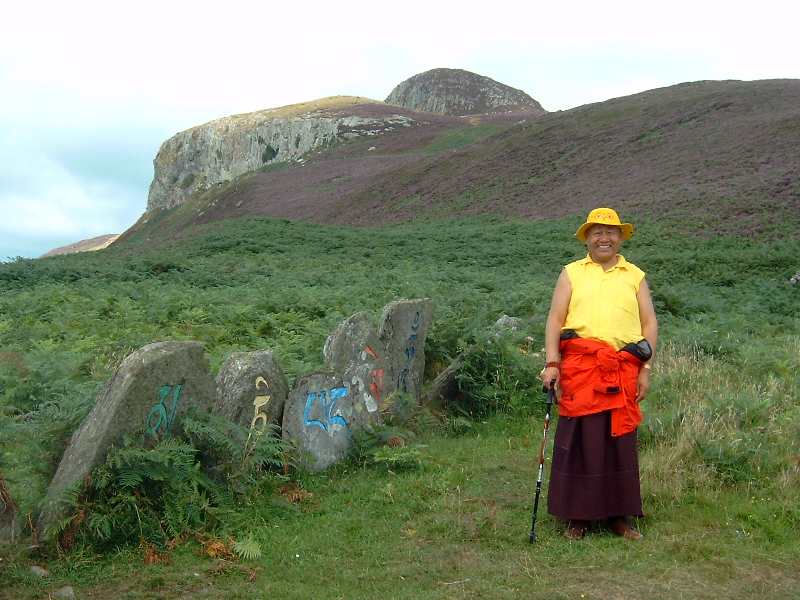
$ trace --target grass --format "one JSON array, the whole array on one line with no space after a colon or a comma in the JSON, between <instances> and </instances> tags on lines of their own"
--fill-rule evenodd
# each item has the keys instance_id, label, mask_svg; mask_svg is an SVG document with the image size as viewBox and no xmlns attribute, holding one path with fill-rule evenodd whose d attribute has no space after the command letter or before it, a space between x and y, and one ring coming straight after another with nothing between
<instances>
[{"instance_id":1,"label":"grass","mask_svg":"<svg viewBox=\"0 0 800 600\"><path fill-rule=\"evenodd\" d=\"M296 482L313 496L295 504L279 496L239 506L237 519L260 544L263 556L250 562L210 559L192 537L169 554L171 563L137 567L137 578L129 578L130 567L143 562L143 548L125 547L100 557L83 547L61 557L27 555L22 549L0 548L0 598L38 598L68 583L86 598L228 597L415 598L487 597L630 598L794 597L798 584L800 511L795 500L800 489L800 324L796 312L798 290L786 282L796 270L796 243L688 236L637 219L637 235L623 252L648 272L660 320L663 339L640 433L645 540L632 546L599 530L581 543L569 543L540 506L539 545L528 546L527 537L543 408L529 392L551 290L561 265L582 254L570 237L573 220L538 223L476 219L446 222L417 222L388 229L348 229L272 220L238 220L206 226L187 239L137 246L136 240L96 253L0 264L0 468L24 513L34 513L68 436L92 404L96 390L130 351L159 339L198 339L205 342L215 370L230 351L273 348L293 379L320 366L323 340L339 321L359 310L376 311L393 298L429 296L436 302L435 320L426 347L430 378L464 347L481 344L473 389L491 395L497 411L450 435L441 427L422 432L413 442L421 466L393 472L382 466L349 462L322 474L295 473ZM492 347L486 331L501 313L523 317L525 331ZM52 577L42 581L29 573L29 565L46 560ZM517 354L523 335L533 335L532 355Z\"/></svg>"},{"instance_id":2,"label":"grass","mask_svg":"<svg viewBox=\"0 0 800 600\"><path fill-rule=\"evenodd\" d=\"M466 126L446 131L433 140L424 150L428 153L433 154L455 150L468 146L499 132L509 128L512 124L500 123L482 123L484 124Z\"/></svg>"}]
</instances>

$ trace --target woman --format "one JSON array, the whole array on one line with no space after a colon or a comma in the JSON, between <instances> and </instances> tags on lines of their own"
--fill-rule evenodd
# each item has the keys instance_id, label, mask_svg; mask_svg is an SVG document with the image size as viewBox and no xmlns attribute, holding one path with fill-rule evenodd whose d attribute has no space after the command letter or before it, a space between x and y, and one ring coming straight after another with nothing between
<instances>
[{"instance_id":1,"label":"woman","mask_svg":"<svg viewBox=\"0 0 800 600\"><path fill-rule=\"evenodd\" d=\"M633 234L633 225L622 222L611 208L596 208L574 235L588 247L586 258L567 264L557 280L546 325L546 364L540 376L546 385L556 385L559 393L559 415L548 496L549 513L567 522L565 534L570 540L583 538L592 521L606 521L615 534L636 541L643 536L630 525L629 517L642 515L636 440L636 430L642 418L639 404L649 389L652 358L657 339L657 320L644 272L619 254L620 245Z\"/></svg>"}]
</instances>

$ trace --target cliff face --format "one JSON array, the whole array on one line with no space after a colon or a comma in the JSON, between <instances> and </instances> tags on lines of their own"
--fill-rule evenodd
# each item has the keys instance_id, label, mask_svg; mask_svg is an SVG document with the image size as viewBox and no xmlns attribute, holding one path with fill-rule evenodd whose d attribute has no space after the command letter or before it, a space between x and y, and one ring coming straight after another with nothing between
<instances>
[{"instance_id":1,"label":"cliff face","mask_svg":"<svg viewBox=\"0 0 800 600\"><path fill-rule=\"evenodd\" d=\"M177 134L163 143L154 161L154 177L149 190L147 211L172 208L181 204L196 192L205 190L218 183L232 180L244 174L257 171L270 164L294 161L303 161L302 156L311 151L325 147L339 138L350 138L365 135L374 135L413 124L414 120L407 116L390 112L359 117L357 107L367 105L384 107L383 103L356 97L335 97L297 105L222 118Z\"/></svg>"},{"instance_id":2,"label":"cliff face","mask_svg":"<svg viewBox=\"0 0 800 600\"><path fill-rule=\"evenodd\" d=\"M154 161L154 176L149 191L147 212L183 205L189 198L214 186L263 169L270 165L295 161L301 164L305 163L304 155L328 146L340 139L377 135L413 125L422 125L432 117L431 113L453 116L521 112L535 117L545 113L540 104L525 93L482 76L462 70L436 69L410 78L396 87L385 103L360 97L340 96L273 109L221 118L179 133L163 143ZM428 117L410 111L428 112Z\"/></svg>"},{"instance_id":3,"label":"cliff face","mask_svg":"<svg viewBox=\"0 0 800 600\"><path fill-rule=\"evenodd\" d=\"M524 111L538 116L546 112L539 103L523 91L505 85L484 76L458 69L440 69L431 70L414 76L397 85L387 98L386 103L404 107L412 110L459 116L514 111Z\"/></svg>"}]
</instances>

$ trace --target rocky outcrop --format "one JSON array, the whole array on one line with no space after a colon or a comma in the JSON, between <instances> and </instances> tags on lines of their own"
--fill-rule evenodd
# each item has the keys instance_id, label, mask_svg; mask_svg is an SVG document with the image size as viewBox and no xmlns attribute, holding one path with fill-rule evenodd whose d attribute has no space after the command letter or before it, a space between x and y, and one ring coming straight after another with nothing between
<instances>
[{"instance_id":1,"label":"rocky outcrop","mask_svg":"<svg viewBox=\"0 0 800 600\"><path fill-rule=\"evenodd\" d=\"M404 81L394 88L386 100L386 104L391 104L414 110L458 116L500 112L523 111L538 115L546 112L539 103L523 91L505 85L487 77L459 69L448 69L438 68L416 75Z\"/></svg>"},{"instance_id":2,"label":"rocky outcrop","mask_svg":"<svg viewBox=\"0 0 800 600\"><path fill-rule=\"evenodd\" d=\"M119 234L107 234L84 240L71 244L53 249L42 255L41 258L59 255L100 250L106 248L119 238Z\"/></svg>"},{"instance_id":3,"label":"rocky outcrop","mask_svg":"<svg viewBox=\"0 0 800 600\"><path fill-rule=\"evenodd\" d=\"M154 176L149 192L147 211L172 208L180 205L196 192L205 190L218 183L226 182L276 163L304 162L303 156L309 152L323 148L340 139L374 135L411 125L415 120L387 107L384 111L367 110L365 116L359 116L358 106L384 107L383 103L364 98L344 96L329 98L301 104L222 118L179 133L163 143L154 161Z\"/></svg>"}]
</instances>

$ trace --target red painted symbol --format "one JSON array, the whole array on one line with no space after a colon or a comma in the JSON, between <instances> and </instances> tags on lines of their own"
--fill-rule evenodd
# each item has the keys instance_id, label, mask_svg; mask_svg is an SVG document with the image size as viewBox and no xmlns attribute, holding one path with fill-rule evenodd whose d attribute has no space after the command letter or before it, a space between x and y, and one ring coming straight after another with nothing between
<instances>
[{"instance_id":1,"label":"red painted symbol","mask_svg":"<svg viewBox=\"0 0 800 600\"><path fill-rule=\"evenodd\" d=\"M369 373L370 379L369 389L370 393L377 403L380 404L381 400L384 377L384 369L380 368L376 368ZM379 360L379 355L368 345L363 349L372 359Z\"/></svg>"},{"instance_id":2,"label":"red painted symbol","mask_svg":"<svg viewBox=\"0 0 800 600\"><path fill-rule=\"evenodd\" d=\"M379 405L381 401L381 391L383 387L384 369L375 369L370 372L370 380L369 388L371 394Z\"/></svg>"}]
</instances>

